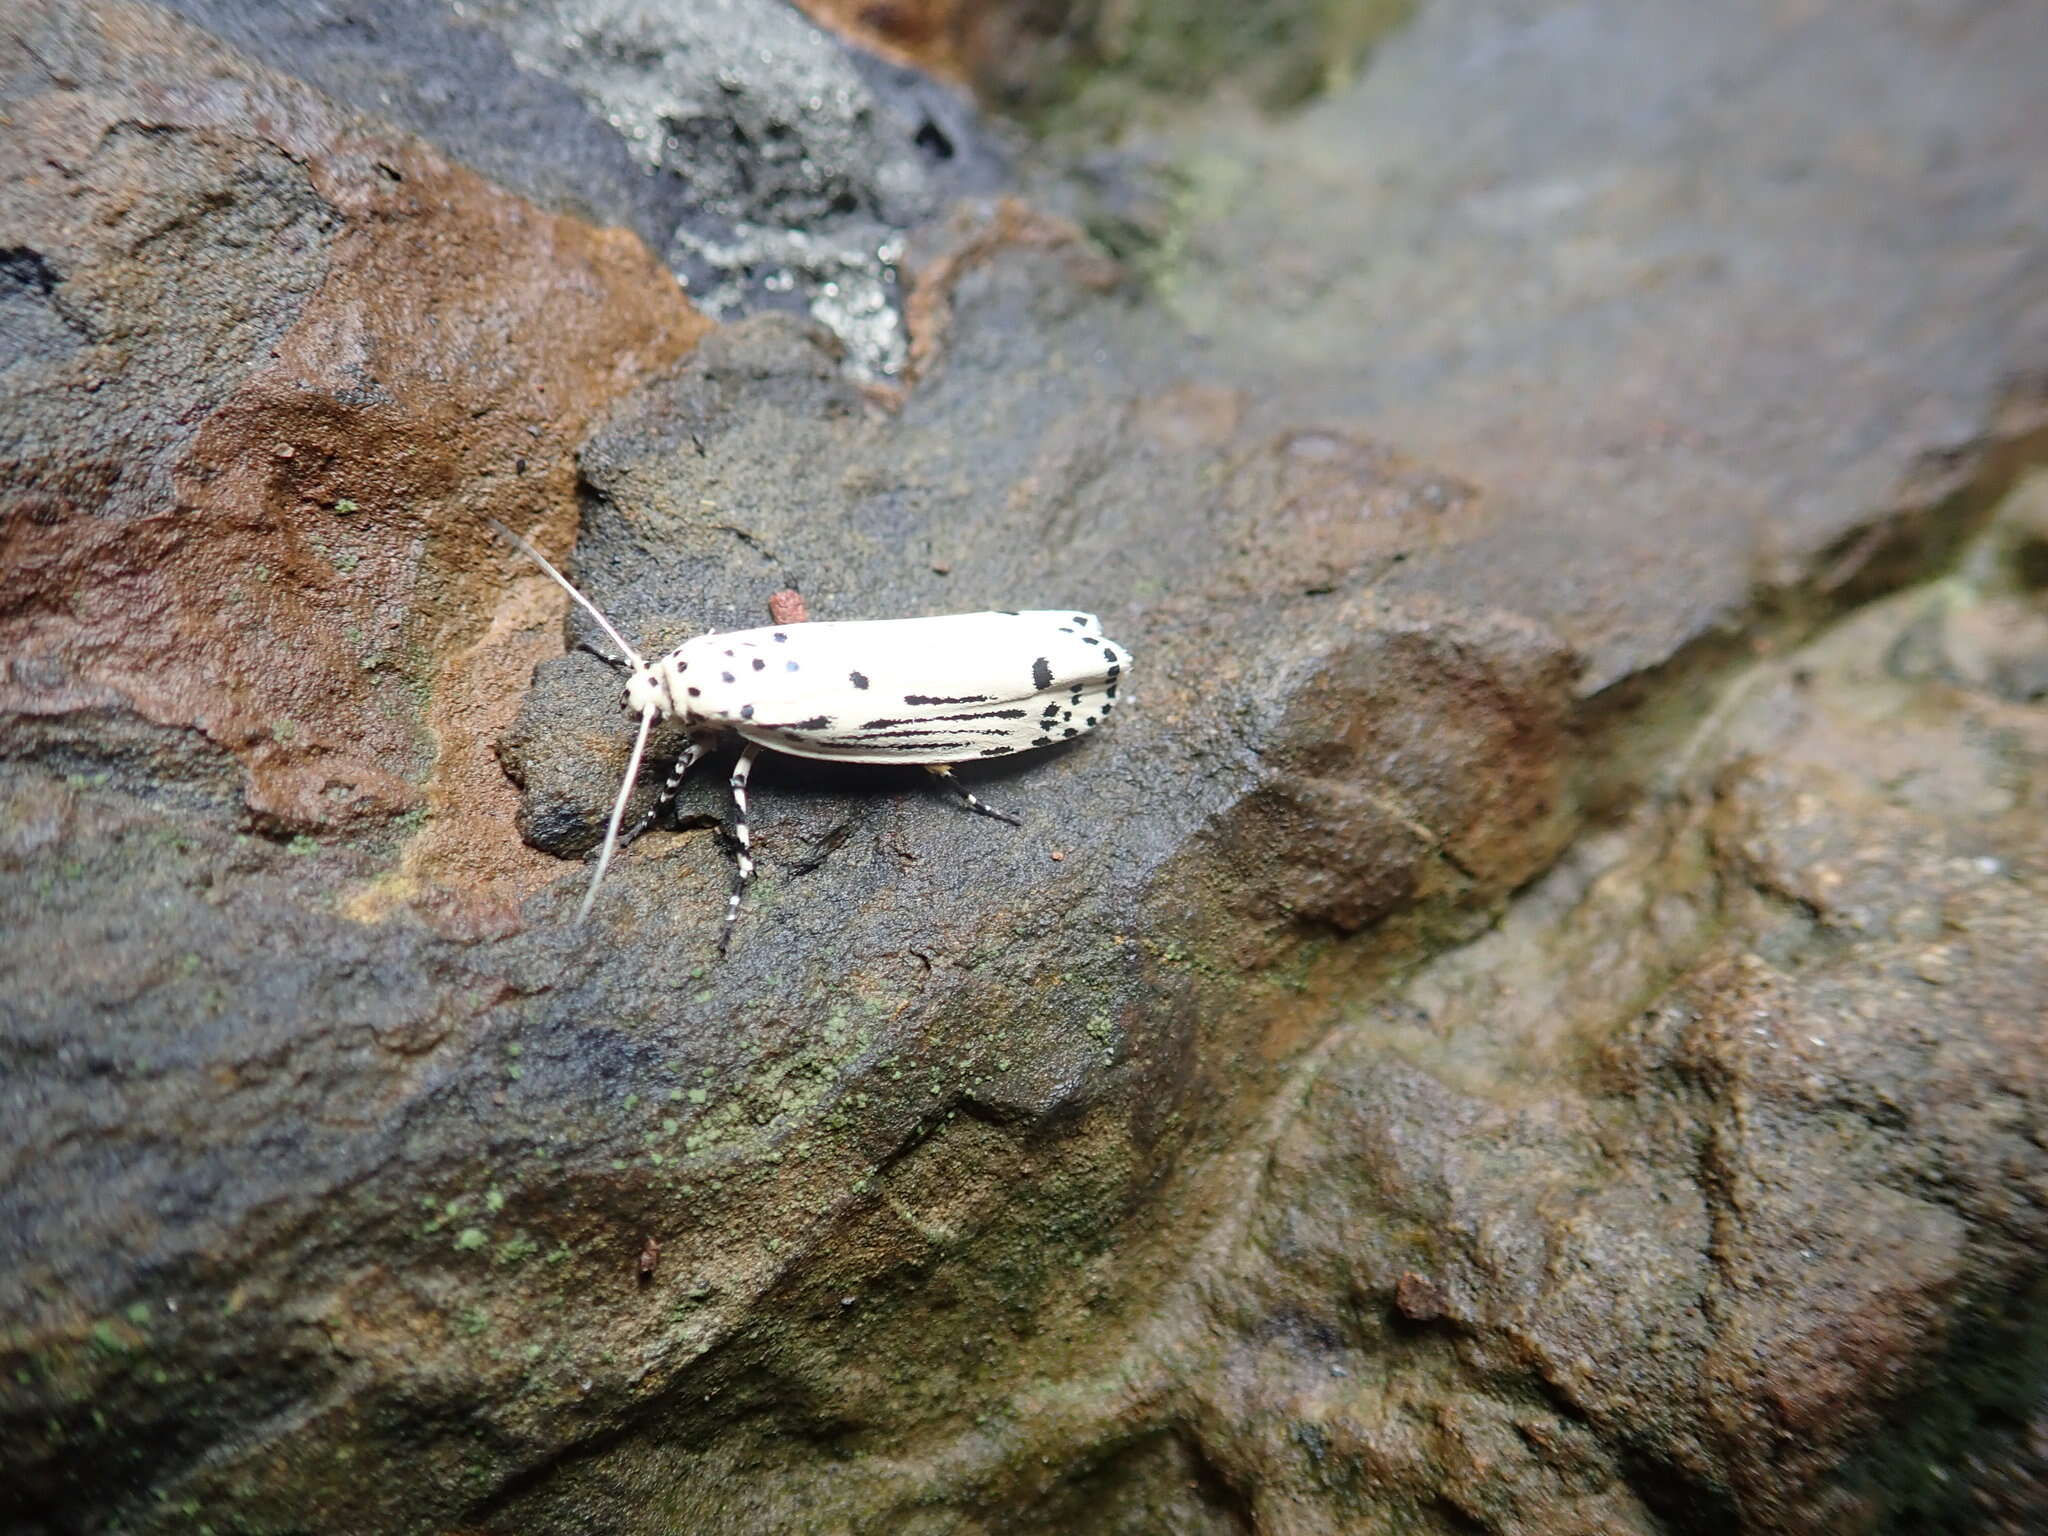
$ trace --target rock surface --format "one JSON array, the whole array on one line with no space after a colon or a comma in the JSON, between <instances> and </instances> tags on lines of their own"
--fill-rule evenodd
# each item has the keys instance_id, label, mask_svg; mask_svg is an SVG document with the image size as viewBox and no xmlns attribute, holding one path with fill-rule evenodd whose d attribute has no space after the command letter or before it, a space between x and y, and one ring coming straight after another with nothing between
<instances>
[{"instance_id":1,"label":"rock surface","mask_svg":"<svg viewBox=\"0 0 2048 1536\"><path fill-rule=\"evenodd\" d=\"M0 786L0 1514L23 1531L2028 1531L2048 1479L2048 1049L2048 478L2048 282L2034 77L2048 18L2021 4L1630 5L1535 13L1501 0L1430 0L1358 81L1283 122L1220 117L1145 148L1176 173L1121 267L1051 208L930 190L905 212L907 388L864 385L831 330L783 312L706 328L656 259L683 206L518 38L544 8L448 23L371 8L353 32L231 6L35 3L0 49L0 494L7 498ZM565 643L560 595L487 534L485 513L532 532L639 643L760 621L783 588L822 620L1072 601L1136 652L1132 706L1098 734L975 780L1023 829L971 819L909 775L767 759L753 782L759 881L726 964L712 956L728 873L715 768L615 867L587 928L569 924L630 737L612 671ZM424 27L542 131L514 150L446 108ZM1044 197L1102 228L1100 177Z\"/></svg>"},{"instance_id":2,"label":"rock surface","mask_svg":"<svg viewBox=\"0 0 2048 1536\"><path fill-rule=\"evenodd\" d=\"M544 207L632 229L687 282L699 309L717 319L766 307L809 313L837 332L861 375L892 377L905 362L897 258L905 231L936 216L947 197L997 185L1003 157L958 92L881 59L840 49L786 7L754 0L704 0L657 8L614 0L494 0L444 8L391 0L358 0L343 12L231 0L170 0L170 9L351 106L402 126Z\"/></svg>"}]
</instances>

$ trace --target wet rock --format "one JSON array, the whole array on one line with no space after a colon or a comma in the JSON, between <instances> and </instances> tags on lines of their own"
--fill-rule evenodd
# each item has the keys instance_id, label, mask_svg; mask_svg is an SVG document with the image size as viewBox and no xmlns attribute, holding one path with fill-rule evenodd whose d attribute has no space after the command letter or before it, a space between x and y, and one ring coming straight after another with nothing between
<instances>
[{"instance_id":1,"label":"wet rock","mask_svg":"<svg viewBox=\"0 0 2048 1536\"><path fill-rule=\"evenodd\" d=\"M630 228L656 253L665 248L683 207L678 181L648 175L626 140L565 81L516 58L504 38L465 8L413 5L404 0L355 0L343 14L309 7L248 4L241 0L172 0L163 7L284 75L303 81L337 103L422 139L443 154L541 207L592 223Z\"/></svg>"},{"instance_id":2,"label":"wet rock","mask_svg":"<svg viewBox=\"0 0 2048 1536\"><path fill-rule=\"evenodd\" d=\"M89 740L153 729L152 759L191 758L188 780L239 772L251 823L274 834L329 832L429 809L459 824L469 804L501 791L475 723L506 676L489 643L463 656L503 597L480 573L485 513L545 515L575 473L568 449L592 411L637 374L687 346L701 326L637 243L537 211L411 142L354 119L155 12L84 17L41 5L23 23L46 68L15 76L4 226L28 299L73 339L63 350L27 348L6 372L0 464L20 515L11 535L5 697L16 754L64 748L82 762L125 760ZM222 73L213 96L145 107L138 81L181 78L199 68ZM540 314L572 341L535 341ZM140 790L159 777L144 764L123 782ZM514 844L493 873L522 864Z\"/></svg>"},{"instance_id":3,"label":"wet rock","mask_svg":"<svg viewBox=\"0 0 2048 1536\"><path fill-rule=\"evenodd\" d=\"M1916 1515L1961 1527L2010 1503L2034 1456L2025 1429L2043 1382L2036 1315L2048 1151L2039 1134L2048 1067L2031 1036L2044 994L2040 821L2002 805L1904 795L1890 774L1907 737L1938 752L2002 706L1884 677L1882 643L1914 620L1908 597L1763 670L1676 800L1639 809L1624 837L1575 850L1482 942L1451 954L1317 1052L1236 1241L1236 1279L1191 1290L1181 1345L1162 1352L1194 1403L1202 1460L1254 1498L1257 1517L1335 1531L1390 1501L1516 1520L1523 1528L1665 1530L1698 1516L1771 1532L1873 1529ZM2048 718L2035 711L1996 754L2032 781L2048 766ZM1703 921L1627 921L1630 906L1678 900L1702 910ZM1659 893L1643 883L1657 869L1694 872Z\"/></svg>"},{"instance_id":4,"label":"wet rock","mask_svg":"<svg viewBox=\"0 0 2048 1536\"><path fill-rule=\"evenodd\" d=\"M896 274L904 233L938 214L945 194L992 181L998 164L963 107L941 88L876 66L863 71L849 54L790 7L754 0L672 9L570 0L566 3L485 5L470 13L501 36L524 66L564 81L620 134L636 163L674 184L676 220L661 249L706 314L722 319L773 307L807 313L838 335L857 374L884 379L902 371L907 354Z\"/></svg>"},{"instance_id":5,"label":"wet rock","mask_svg":"<svg viewBox=\"0 0 2048 1536\"><path fill-rule=\"evenodd\" d=\"M1347 606L1333 627L1342 638L1325 651L1303 635L1290 671L1274 675L1268 692L1281 711L1262 734L1255 787L1204 832L1222 867L1196 877L1227 892L1242 932L1273 928L1275 918L1353 933L1407 908L1490 904L1553 860L1574 830L1564 750L1575 659L1552 638L1502 615L1472 615L1433 605L1395 605L1365 600Z\"/></svg>"},{"instance_id":6,"label":"wet rock","mask_svg":"<svg viewBox=\"0 0 2048 1536\"><path fill-rule=\"evenodd\" d=\"M1765 617L1926 561L1960 524L1944 514L1940 447L1988 434L2006 378L2037 369L2048 340L2035 277L2002 232L2042 200L2037 158L1979 109L2022 85L2040 22L2017 10L1983 13L1966 3L1811 8L1794 21L1747 0L1707 32L1684 10L1605 4L1542 22L1483 5L1423 5L1411 25L1379 44L1364 82L1254 130L1217 115L1207 136L1169 140L1179 219L1146 260L1165 303L1281 422L1366 420L1375 436L1479 489L1501 534L1394 573L1391 587L1451 585L1475 605L1506 608L1547 623L1589 659L1578 686L1590 696ZM1933 329L1916 271L1926 249L1876 230L1941 230L1988 283ZM1923 90L1877 114L1862 89L1871 79L1923 79L1930 46L1975 82L1966 98ZM1755 66L1767 35L1813 69ZM1439 110L1453 81L1487 110ZM1936 210L1961 202L1984 215L1951 220ZM1558 78L1599 82L1560 99ZM1790 412L1790 397L1828 404Z\"/></svg>"},{"instance_id":7,"label":"wet rock","mask_svg":"<svg viewBox=\"0 0 2048 1536\"><path fill-rule=\"evenodd\" d=\"M59 781L47 778L28 782L21 793L8 801L6 823L0 829L0 858L5 858L11 867L18 868L33 855L61 843L71 829L77 802L76 792Z\"/></svg>"},{"instance_id":8,"label":"wet rock","mask_svg":"<svg viewBox=\"0 0 2048 1536\"><path fill-rule=\"evenodd\" d=\"M1009 198L939 209L906 243L917 359L908 388L865 387L811 316L756 313L705 336L645 246L509 192L274 70L295 55L339 85L358 33L240 17L267 68L155 10L38 8L8 111L71 181L22 176L0 246L0 316L23 337L22 443L123 443L120 478L83 467L62 534L9 525L8 743L0 806L0 1509L24 1529L294 1527L311 1507L346 1531L1172 1529L1836 1530L2016 1519L2039 1475L2043 773L2042 707L2008 679L2040 596L2023 470L2044 455L2034 336L2040 291L2009 243L2035 182L2007 127L2032 88L2025 7L1934 26L1924 5L1734 12L1706 37L1670 4L1531 28L1512 6L1427 7L1363 81L1289 123L1235 123L1196 147L1158 244L1110 262L1076 225ZM719 764L619 860L586 925L570 924L630 737L617 685L554 589L477 526L487 510L534 534L650 650L800 592L814 621L1073 601L1134 651L1131 707L1098 733L976 778L1022 829L965 816L915 776L768 759L754 781L759 879L726 964L712 958L729 876ZM122 345L211 414L97 413L64 371ZM567 110L511 52L477 51L515 111ZM275 291L240 281L211 228L259 242ZM72 285L169 297L156 309L67 309ZM195 510L120 503L131 461ZM397 648L336 664L353 615ZM259 624L228 598L262 565ZM121 208L158 233L124 255Z\"/></svg>"},{"instance_id":9,"label":"wet rock","mask_svg":"<svg viewBox=\"0 0 2048 1536\"><path fill-rule=\"evenodd\" d=\"M538 665L512 726L499 740L498 753L508 775L522 790L517 826L523 841L558 858L577 858L595 849L602 838L611 802L593 775L598 765L610 762L620 732L619 675L587 652L577 652ZM658 761L671 757L681 744L670 730L655 744ZM637 802L650 802L657 785L645 784ZM636 802L631 813L635 820L647 806Z\"/></svg>"},{"instance_id":10,"label":"wet rock","mask_svg":"<svg viewBox=\"0 0 2048 1536\"><path fill-rule=\"evenodd\" d=\"M884 378L902 367L904 339L894 253L909 230L937 213L948 196L998 185L1004 159L957 90L875 57L849 54L784 5L753 0L681 8L505 3L447 9L381 1L351 6L344 22L299 8L241 4L238 0L175 0L170 8L353 108L397 125L545 208L631 229L688 281L699 309L722 319L768 307L811 314L836 330L862 372Z\"/></svg>"},{"instance_id":11,"label":"wet rock","mask_svg":"<svg viewBox=\"0 0 2048 1536\"><path fill-rule=\"evenodd\" d=\"M1118 841L1082 835L1072 852L1098 882L1132 879L1146 822L1141 761L1184 762L1219 725L1258 759L1196 767L1175 819L1201 809L1211 821L1170 887L1217 892L1246 959L1273 957L1249 938L1325 925L1352 933L1403 908L1486 907L1553 858L1573 825L1563 742L1573 661L1555 640L1508 615L1473 614L1444 601L1386 605L1358 592L1396 560L1437 545L1464 521L1451 483L1350 439L1296 436L1251 457L1220 498L1195 484L1215 449L1158 452L1156 418L1128 411L1079 414L1024 397L1030 381L980 379L975 410L993 394L1011 401L1005 453L1026 471L1004 491L989 467L967 470L997 502L968 533L946 499L904 484L904 466L931 461L962 429L950 390L888 417L863 406L815 335L764 317L710 338L670 381L620 410L583 458L593 496L575 556L576 579L630 635L682 601L712 628L758 625L767 591L788 581L808 592L816 617L905 617L938 606L1079 606L1101 614L1112 637L1131 632L1133 601L1114 573L1145 573L1170 539L1186 570L1188 627L1136 656L1133 687L1143 706L1064 756L1093 763L1074 787ZM612 683L587 656L545 663L502 751L526 790L521 825L552 852L582 854L598 839L628 744ZM1029 266L1035 295L1057 296L1091 280L1022 225L1023 238L980 259ZM1084 535L1075 498L1099 498L1118 513ZM1187 498L1137 495L1139 477L1183 479ZM827 783L835 771L778 760L774 772ZM593 757L588 732L608 732L612 750ZM1021 792L1038 782L1022 761L1013 771ZM943 540L947 576L931 570Z\"/></svg>"}]
</instances>

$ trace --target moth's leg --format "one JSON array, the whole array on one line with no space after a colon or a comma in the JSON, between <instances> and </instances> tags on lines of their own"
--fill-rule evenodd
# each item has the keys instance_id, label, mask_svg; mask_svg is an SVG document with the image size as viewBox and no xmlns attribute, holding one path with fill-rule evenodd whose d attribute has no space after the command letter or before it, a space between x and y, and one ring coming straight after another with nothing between
<instances>
[{"instance_id":1,"label":"moth's leg","mask_svg":"<svg viewBox=\"0 0 2048 1536\"><path fill-rule=\"evenodd\" d=\"M740 754L729 780L735 811L734 831L736 860L735 875L718 947L721 958L726 953L738 915L743 892L753 873L746 790L752 768L761 747L749 742Z\"/></svg>"},{"instance_id":2,"label":"moth's leg","mask_svg":"<svg viewBox=\"0 0 2048 1536\"><path fill-rule=\"evenodd\" d=\"M970 810L1014 826L1023 825L1018 819L983 803L955 778L949 765L927 765L928 771L958 795Z\"/></svg>"},{"instance_id":3,"label":"moth's leg","mask_svg":"<svg viewBox=\"0 0 2048 1536\"><path fill-rule=\"evenodd\" d=\"M707 746L694 738L684 747L664 785L655 804L628 830L621 835L620 847L627 846L653 827L662 809L674 799L688 771L700 760L707 750Z\"/></svg>"}]
</instances>

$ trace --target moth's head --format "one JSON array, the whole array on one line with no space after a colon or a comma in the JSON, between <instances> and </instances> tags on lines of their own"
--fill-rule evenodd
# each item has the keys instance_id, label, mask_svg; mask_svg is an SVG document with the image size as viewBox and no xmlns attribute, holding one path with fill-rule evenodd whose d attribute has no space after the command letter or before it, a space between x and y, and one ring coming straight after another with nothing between
<instances>
[{"instance_id":1,"label":"moth's head","mask_svg":"<svg viewBox=\"0 0 2048 1536\"><path fill-rule=\"evenodd\" d=\"M622 703L631 713L640 714L653 709L659 716L677 713L662 662L640 664L631 671L623 692Z\"/></svg>"}]
</instances>

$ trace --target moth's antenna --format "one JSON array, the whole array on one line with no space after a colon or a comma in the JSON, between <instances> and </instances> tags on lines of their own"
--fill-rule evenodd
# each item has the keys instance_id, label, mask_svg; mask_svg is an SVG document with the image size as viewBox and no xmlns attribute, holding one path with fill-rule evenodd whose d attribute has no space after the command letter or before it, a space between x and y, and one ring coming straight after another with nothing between
<instances>
[{"instance_id":1,"label":"moth's antenna","mask_svg":"<svg viewBox=\"0 0 2048 1536\"><path fill-rule=\"evenodd\" d=\"M645 666L644 660L591 601L572 584L528 541L494 518L488 518L491 525L530 557L586 611L629 659L636 669Z\"/></svg>"},{"instance_id":2,"label":"moth's antenna","mask_svg":"<svg viewBox=\"0 0 2048 1536\"><path fill-rule=\"evenodd\" d=\"M580 924L587 916L594 902L598 889L616 849L624 813L636 782L656 713L651 707L642 711L641 722L622 784L610 816L601 854L590 885L578 910L576 921Z\"/></svg>"},{"instance_id":3,"label":"moth's antenna","mask_svg":"<svg viewBox=\"0 0 2048 1536\"><path fill-rule=\"evenodd\" d=\"M614 668L626 667L630 664L623 659L597 646L594 642L584 640L579 642L576 648L585 652Z\"/></svg>"}]
</instances>

